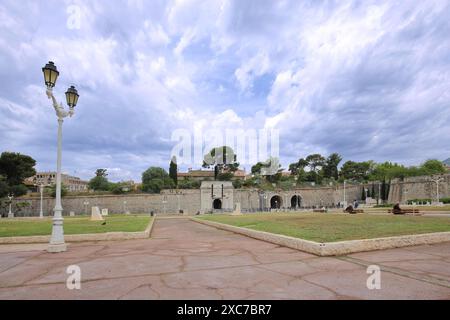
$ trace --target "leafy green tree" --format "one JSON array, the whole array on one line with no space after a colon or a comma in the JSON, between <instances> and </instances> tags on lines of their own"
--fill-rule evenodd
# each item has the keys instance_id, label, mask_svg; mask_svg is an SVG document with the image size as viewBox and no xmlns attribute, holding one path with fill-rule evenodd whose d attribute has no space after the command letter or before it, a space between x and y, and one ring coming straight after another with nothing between
<instances>
[{"instance_id":1,"label":"leafy green tree","mask_svg":"<svg viewBox=\"0 0 450 320\"><path fill-rule=\"evenodd\" d=\"M304 173L304 168L308 166L309 162L302 158L300 158L297 162L289 164L289 170L293 176L298 175L302 170Z\"/></svg>"},{"instance_id":2,"label":"leafy green tree","mask_svg":"<svg viewBox=\"0 0 450 320\"><path fill-rule=\"evenodd\" d=\"M325 164L326 159L321 155L319 154L311 154L306 157L306 159L305 159L309 166L311 171L318 173L318 172Z\"/></svg>"},{"instance_id":3,"label":"leafy green tree","mask_svg":"<svg viewBox=\"0 0 450 320\"><path fill-rule=\"evenodd\" d=\"M8 195L9 191L9 187L7 183L5 178L1 175L0 176L0 198L5 197Z\"/></svg>"},{"instance_id":4,"label":"leafy green tree","mask_svg":"<svg viewBox=\"0 0 450 320\"><path fill-rule=\"evenodd\" d=\"M56 184L52 184L51 186L46 187L46 193L51 196L51 197L56 198ZM61 184L61 197L63 197L67 195L68 191L67 187L62 183Z\"/></svg>"},{"instance_id":5,"label":"leafy green tree","mask_svg":"<svg viewBox=\"0 0 450 320\"><path fill-rule=\"evenodd\" d=\"M323 167L323 174L324 178L332 179L338 180L339 176L339 173L338 166L342 159L342 157L337 153L331 153L333 154L329 155L325 161L325 165Z\"/></svg>"},{"instance_id":6,"label":"leafy green tree","mask_svg":"<svg viewBox=\"0 0 450 320\"><path fill-rule=\"evenodd\" d=\"M108 180L105 176L96 176L89 181L88 185L91 190L98 191L109 191L110 189L110 184Z\"/></svg>"},{"instance_id":7,"label":"leafy green tree","mask_svg":"<svg viewBox=\"0 0 450 320\"><path fill-rule=\"evenodd\" d=\"M238 180L234 180L232 183L234 188L237 189L241 188L243 183L242 182L240 179L236 179Z\"/></svg>"},{"instance_id":8,"label":"leafy green tree","mask_svg":"<svg viewBox=\"0 0 450 320\"><path fill-rule=\"evenodd\" d=\"M114 183L110 182L109 184L109 188L108 189L114 194L123 194L129 192L131 189L129 183L125 182L120 182Z\"/></svg>"},{"instance_id":9,"label":"leafy green tree","mask_svg":"<svg viewBox=\"0 0 450 320\"><path fill-rule=\"evenodd\" d=\"M14 185L9 187L9 193L13 194L16 197L18 197L26 194L28 190L28 188L23 184L17 184L19 185Z\"/></svg>"},{"instance_id":10,"label":"leafy green tree","mask_svg":"<svg viewBox=\"0 0 450 320\"><path fill-rule=\"evenodd\" d=\"M227 146L218 147L214 148L207 153L204 157L203 163L202 167L209 168L214 167L215 179L216 180L219 173L223 173L224 171L233 172L237 170L240 164L237 161L237 157L232 148Z\"/></svg>"},{"instance_id":11,"label":"leafy green tree","mask_svg":"<svg viewBox=\"0 0 450 320\"><path fill-rule=\"evenodd\" d=\"M151 167L144 172L143 171L142 178L142 189L144 192L157 193L164 189L169 189L174 187L175 185L173 181L169 176L167 172L163 168L157 167Z\"/></svg>"},{"instance_id":12,"label":"leafy green tree","mask_svg":"<svg viewBox=\"0 0 450 320\"><path fill-rule=\"evenodd\" d=\"M231 181L234 175L233 173L229 172L225 172L223 173L219 173L217 177L218 180L223 181Z\"/></svg>"},{"instance_id":13,"label":"leafy green tree","mask_svg":"<svg viewBox=\"0 0 450 320\"><path fill-rule=\"evenodd\" d=\"M170 177L173 181L175 186L177 186L178 183L177 178L177 161L175 156L173 156L170 163L169 170L169 175Z\"/></svg>"},{"instance_id":14,"label":"leafy green tree","mask_svg":"<svg viewBox=\"0 0 450 320\"><path fill-rule=\"evenodd\" d=\"M96 176L99 177L104 177L106 178L108 176L107 171L107 169L97 169L95 173Z\"/></svg>"},{"instance_id":15,"label":"leafy green tree","mask_svg":"<svg viewBox=\"0 0 450 320\"><path fill-rule=\"evenodd\" d=\"M185 178L178 181L178 187L181 189L196 189L200 188L201 182L193 179L187 178Z\"/></svg>"},{"instance_id":16,"label":"leafy green tree","mask_svg":"<svg viewBox=\"0 0 450 320\"><path fill-rule=\"evenodd\" d=\"M36 174L35 166L36 162L32 157L18 153L8 152L3 152L0 156L0 174L5 178L6 182L9 186L19 185L23 183L23 180Z\"/></svg>"},{"instance_id":17,"label":"leafy green tree","mask_svg":"<svg viewBox=\"0 0 450 320\"><path fill-rule=\"evenodd\" d=\"M341 168L341 173L340 171L341 176L345 179L357 181L361 182L369 179L369 176L371 172L373 166L373 162L369 161L362 162L346 161Z\"/></svg>"},{"instance_id":18,"label":"leafy green tree","mask_svg":"<svg viewBox=\"0 0 450 320\"><path fill-rule=\"evenodd\" d=\"M446 173L446 168L442 162L438 160L432 159L425 161L421 166L421 168L424 172L426 175L441 174Z\"/></svg>"},{"instance_id":19,"label":"leafy green tree","mask_svg":"<svg viewBox=\"0 0 450 320\"><path fill-rule=\"evenodd\" d=\"M263 162L257 162L256 164L251 167L251 173L254 174L261 174L261 169L264 165Z\"/></svg>"},{"instance_id":20,"label":"leafy green tree","mask_svg":"<svg viewBox=\"0 0 450 320\"><path fill-rule=\"evenodd\" d=\"M321 172L325 164L326 159L321 155L319 154L311 154L306 157L305 160L308 164L308 166L310 170L307 176L308 181L313 181L320 184L323 177L322 172Z\"/></svg>"}]
</instances>

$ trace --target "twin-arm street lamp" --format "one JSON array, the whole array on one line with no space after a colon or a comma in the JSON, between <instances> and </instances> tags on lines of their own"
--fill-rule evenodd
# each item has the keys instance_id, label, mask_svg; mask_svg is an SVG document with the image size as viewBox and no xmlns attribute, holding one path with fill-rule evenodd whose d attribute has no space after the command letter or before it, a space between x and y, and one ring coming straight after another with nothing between
<instances>
[{"instance_id":1,"label":"twin-arm street lamp","mask_svg":"<svg viewBox=\"0 0 450 320\"><path fill-rule=\"evenodd\" d=\"M49 99L52 99L54 109L55 109L58 121L57 155L56 195L52 231L50 242L47 250L50 252L61 252L66 251L66 245L64 240L63 223L61 199L61 160L62 138L62 129L63 119L68 116L71 117L74 113L74 107L76 106L79 96L77 91L74 86L69 87L65 94L67 103L69 107L69 111L65 110L61 103L58 104L53 94L53 88L59 75L56 67L53 62L49 61L42 69L44 76L45 83L47 88L46 93Z\"/></svg>"}]
</instances>

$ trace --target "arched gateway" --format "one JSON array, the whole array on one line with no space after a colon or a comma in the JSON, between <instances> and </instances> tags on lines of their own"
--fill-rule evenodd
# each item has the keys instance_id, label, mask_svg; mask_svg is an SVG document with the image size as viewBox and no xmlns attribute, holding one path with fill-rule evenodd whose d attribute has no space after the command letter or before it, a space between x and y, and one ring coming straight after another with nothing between
<instances>
[{"instance_id":1,"label":"arched gateway","mask_svg":"<svg viewBox=\"0 0 450 320\"><path fill-rule=\"evenodd\" d=\"M213 209L218 210L222 209L222 201L219 199L215 199L213 202Z\"/></svg>"},{"instance_id":2,"label":"arched gateway","mask_svg":"<svg viewBox=\"0 0 450 320\"><path fill-rule=\"evenodd\" d=\"M270 199L270 205L271 209L280 209L282 204L282 200L280 196L276 195Z\"/></svg>"},{"instance_id":3,"label":"arched gateway","mask_svg":"<svg viewBox=\"0 0 450 320\"><path fill-rule=\"evenodd\" d=\"M302 199L301 196L297 195L295 195L291 197L291 208L297 208L301 207L302 203Z\"/></svg>"}]
</instances>

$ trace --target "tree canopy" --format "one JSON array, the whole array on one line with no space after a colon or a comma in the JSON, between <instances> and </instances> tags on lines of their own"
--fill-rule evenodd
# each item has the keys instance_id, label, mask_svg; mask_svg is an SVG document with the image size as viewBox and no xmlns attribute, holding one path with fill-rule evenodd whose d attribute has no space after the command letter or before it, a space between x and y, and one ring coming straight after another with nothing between
<instances>
[{"instance_id":1,"label":"tree canopy","mask_svg":"<svg viewBox=\"0 0 450 320\"><path fill-rule=\"evenodd\" d=\"M223 146L221 147L217 147L210 150L204 157L203 163L202 167L207 168L214 167L215 179L217 180L218 175L225 171L229 172L233 172L237 170L240 164L237 161L237 157L232 148L227 146Z\"/></svg>"},{"instance_id":2,"label":"tree canopy","mask_svg":"<svg viewBox=\"0 0 450 320\"><path fill-rule=\"evenodd\" d=\"M158 167L151 167L142 173L142 190L145 192L155 193L159 193L163 189L167 189L174 188L175 184L171 178L170 178L168 173L162 168Z\"/></svg>"},{"instance_id":3,"label":"tree canopy","mask_svg":"<svg viewBox=\"0 0 450 320\"><path fill-rule=\"evenodd\" d=\"M10 152L3 152L0 156L0 197L11 193L16 196L26 194L27 190L26 186L23 183L24 179L28 178L36 174L35 166L37 162L32 157L18 153Z\"/></svg>"},{"instance_id":4,"label":"tree canopy","mask_svg":"<svg viewBox=\"0 0 450 320\"><path fill-rule=\"evenodd\" d=\"M91 190L98 191L106 191L110 190L110 183L107 178L107 169L97 169L95 173L95 177L94 177L89 181L88 185Z\"/></svg>"}]
</instances>

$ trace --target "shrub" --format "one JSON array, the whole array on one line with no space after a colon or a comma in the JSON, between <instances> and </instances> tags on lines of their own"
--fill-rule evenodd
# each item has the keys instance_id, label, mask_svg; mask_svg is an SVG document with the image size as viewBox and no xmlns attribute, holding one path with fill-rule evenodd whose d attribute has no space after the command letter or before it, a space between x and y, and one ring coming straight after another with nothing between
<instances>
[{"instance_id":1,"label":"shrub","mask_svg":"<svg viewBox=\"0 0 450 320\"><path fill-rule=\"evenodd\" d=\"M413 202L417 203L421 202L420 203L432 202L432 199L409 199L411 200L407 200L407 204L413 204Z\"/></svg>"},{"instance_id":2,"label":"shrub","mask_svg":"<svg viewBox=\"0 0 450 320\"><path fill-rule=\"evenodd\" d=\"M190 179L184 179L182 180L178 180L178 188L183 189L196 189L200 188L201 182L196 180Z\"/></svg>"}]
</instances>

